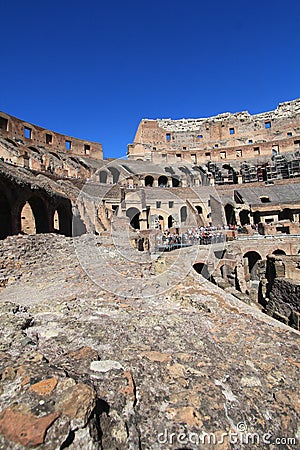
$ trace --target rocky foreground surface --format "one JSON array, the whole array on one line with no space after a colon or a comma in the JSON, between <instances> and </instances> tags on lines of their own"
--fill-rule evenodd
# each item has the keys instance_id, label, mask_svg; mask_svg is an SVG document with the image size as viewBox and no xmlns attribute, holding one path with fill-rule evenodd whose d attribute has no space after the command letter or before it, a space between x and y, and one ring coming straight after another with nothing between
<instances>
[{"instance_id":1,"label":"rocky foreground surface","mask_svg":"<svg viewBox=\"0 0 300 450\"><path fill-rule=\"evenodd\" d=\"M300 448L299 411L299 333L272 319L224 292L192 271L187 275L186 261L179 256L174 266L174 255L152 260L148 255L126 248L122 252L122 242L115 248L103 238L83 236L74 240L56 235L12 236L1 242L0 253L0 337L0 449L22 449L26 448L53 449L223 449ZM87 252L92 239L97 249L97 255Z\"/></svg>"}]
</instances>

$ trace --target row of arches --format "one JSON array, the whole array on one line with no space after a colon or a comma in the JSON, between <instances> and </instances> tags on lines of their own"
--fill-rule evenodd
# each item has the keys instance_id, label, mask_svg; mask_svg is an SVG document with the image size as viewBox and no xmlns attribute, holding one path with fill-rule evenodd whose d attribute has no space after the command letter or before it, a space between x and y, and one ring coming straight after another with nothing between
<instances>
[{"instance_id":1,"label":"row of arches","mask_svg":"<svg viewBox=\"0 0 300 450\"><path fill-rule=\"evenodd\" d=\"M34 192L28 187L11 186L8 188L6 183L0 183L0 239L3 239L10 235L19 233L28 234L45 233L54 232L68 236L72 236L72 207L69 199L61 197L51 197L41 190Z\"/></svg>"},{"instance_id":2,"label":"row of arches","mask_svg":"<svg viewBox=\"0 0 300 450\"><path fill-rule=\"evenodd\" d=\"M245 276L251 281L259 280L258 272L259 266L259 262L263 261L262 257L258 251L250 250L243 254L244 268L245 272ZM215 283L213 276L217 272L210 273L207 264L203 262L198 262L193 265L194 270L205 278ZM235 274L235 279L237 276L237 269L236 264L228 264L228 262L224 262L224 263L218 266L218 270L222 278L225 279L233 273ZM286 255L286 252L283 250L278 248L271 253L274 255ZM237 284L238 280L236 280L235 287Z\"/></svg>"},{"instance_id":3,"label":"row of arches","mask_svg":"<svg viewBox=\"0 0 300 450\"><path fill-rule=\"evenodd\" d=\"M169 187L167 186L174 187L178 187L180 186L180 182L179 178L175 177L171 177L171 180L169 180L167 176L163 175L162 175L158 177L157 181L158 187ZM146 188L147 187L153 187L155 182L155 178L153 176L149 175L147 175L144 180Z\"/></svg>"},{"instance_id":4,"label":"row of arches","mask_svg":"<svg viewBox=\"0 0 300 450\"><path fill-rule=\"evenodd\" d=\"M146 187L153 187L154 185L160 187L180 187L180 179L174 176L170 178L164 175L157 177L150 175L143 177L136 175L139 179L143 181L143 185ZM105 184L111 184L109 183L116 184L120 179L120 171L114 167L110 167L106 170L99 171L99 182ZM131 177L135 175L132 174Z\"/></svg>"},{"instance_id":5,"label":"row of arches","mask_svg":"<svg viewBox=\"0 0 300 450\"><path fill-rule=\"evenodd\" d=\"M237 225L237 222L234 207L230 204L226 204L224 208L226 220L227 225ZM278 221L285 220L289 220L293 223L294 217L293 210L289 209L290 208L286 208L278 212ZM239 214L240 224L243 226L250 224L250 210L242 209ZM253 218L254 224L257 224L261 222L262 213L258 211L254 211Z\"/></svg>"},{"instance_id":6,"label":"row of arches","mask_svg":"<svg viewBox=\"0 0 300 450\"><path fill-rule=\"evenodd\" d=\"M163 231L167 228L171 228L179 225L173 215L166 215L158 214L158 220L157 227ZM136 229L140 229L141 211L135 207L131 207L126 210L126 216L129 218L131 226ZM180 224L183 225L187 222L187 207L183 205L180 209ZM195 207L200 215L202 211L201 206ZM147 223L147 228L149 228L149 223Z\"/></svg>"}]
</instances>

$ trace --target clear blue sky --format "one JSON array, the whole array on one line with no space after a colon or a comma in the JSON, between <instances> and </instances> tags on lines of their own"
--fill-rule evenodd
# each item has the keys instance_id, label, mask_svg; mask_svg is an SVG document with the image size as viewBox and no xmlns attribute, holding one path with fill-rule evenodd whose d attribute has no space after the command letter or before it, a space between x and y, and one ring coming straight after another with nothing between
<instances>
[{"instance_id":1,"label":"clear blue sky","mask_svg":"<svg viewBox=\"0 0 300 450\"><path fill-rule=\"evenodd\" d=\"M146 2L139 0L102 0L19 1L3 0L1 6L1 80L0 110L46 128L80 138L97 141L103 144L105 157L120 157L126 154L127 144L132 142L139 122L142 118L173 118L204 117L228 111L233 112L245 110L255 113L273 109L279 102L300 97L300 0L253 0L245 1L157 0Z\"/></svg>"}]
</instances>

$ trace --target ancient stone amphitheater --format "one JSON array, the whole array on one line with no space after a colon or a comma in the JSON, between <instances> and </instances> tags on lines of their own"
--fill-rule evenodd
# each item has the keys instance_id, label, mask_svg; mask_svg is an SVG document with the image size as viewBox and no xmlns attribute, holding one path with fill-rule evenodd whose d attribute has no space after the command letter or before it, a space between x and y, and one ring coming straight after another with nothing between
<instances>
[{"instance_id":1,"label":"ancient stone amphitheater","mask_svg":"<svg viewBox=\"0 0 300 450\"><path fill-rule=\"evenodd\" d=\"M205 119L142 119L133 143L128 145L128 159L104 159L101 144L62 135L0 112L0 314L1 318L0 365L0 448L7 449L190 449L297 449L300 444L299 412L300 214L300 99L279 104L274 111L251 115L247 112L227 113Z\"/></svg>"}]
</instances>

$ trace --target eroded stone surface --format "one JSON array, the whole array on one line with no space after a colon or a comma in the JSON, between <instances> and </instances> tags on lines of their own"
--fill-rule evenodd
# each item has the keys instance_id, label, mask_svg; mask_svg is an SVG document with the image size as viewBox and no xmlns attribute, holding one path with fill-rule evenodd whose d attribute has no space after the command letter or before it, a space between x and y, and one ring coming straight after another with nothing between
<instances>
[{"instance_id":1,"label":"eroded stone surface","mask_svg":"<svg viewBox=\"0 0 300 450\"><path fill-rule=\"evenodd\" d=\"M191 274L170 290L153 297L124 297L104 291L87 277L80 266L70 239L51 235L11 238L3 242L5 253L15 255L10 266L16 279L0 291L1 346L0 355L0 413L1 421L0 448L20 449L27 445L20 437L19 431L8 428L8 417L17 412L43 425L42 432L33 438L37 448L144 449L210 448L206 445L187 442L182 446L175 440L179 433L213 433L217 436L237 430L238 424L242 422L250 433L256 433L261 437L270 432L273 438L282 436L296 439L299 420L299 333L263 314L257 309L243 303L196 275ZM92 362L103 364L108 361L116 361L121 367L96 374L90 367ZM232 445L228 440L221 448L250 448L246 444ZM35 252L23 253L22 248L30 239ZM122 268L124 260L111 256L113 264ZM255 442L251 448L260 450L261 444ZM285 448L297 448L298 442ZM54 419L51 423L46 422L46 417ZM170 444L170 433L175 433ZM155 261L151 270L155 270Z\"/></svg>"}]
</instances>

